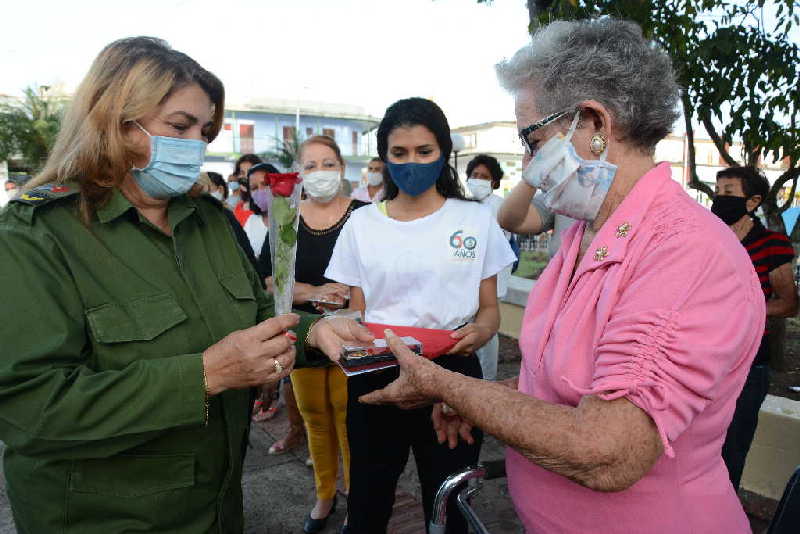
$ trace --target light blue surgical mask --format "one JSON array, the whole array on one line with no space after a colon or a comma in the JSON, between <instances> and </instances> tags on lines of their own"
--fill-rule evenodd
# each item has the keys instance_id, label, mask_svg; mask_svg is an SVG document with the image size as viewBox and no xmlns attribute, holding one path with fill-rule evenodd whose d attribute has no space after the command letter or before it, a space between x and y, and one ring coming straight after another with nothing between
<instances>
[{"instance_id":1,"label":"light blue surgical mask","mask_svg":"<svg viewBox=\"0 0 800 534\"><path fill-rule=\"evenodd\" d=\"M597 216L616 174L617 166L606 161L608 149L596 160L585 160L578 155L571 140L577 126L580 112L576 112L567 135L555 134L537 152L522 173L522 179L543 192L544 205L554 212L577 220L593 221Z\"/></svg>"},{"instance_id":2,"label":"light blue surgical mask","mask_svg":"<svg viewBox=\"0 0 800 534\"><path fill-rule=\"evenodd\" d=\"M207 145L204 141L151 135L138 122L134 122L150 139L150 160L147 166L143 168L133 168L132 173L139 187L150 197L158 199L166 199L182 195L188 192L198 179L204 158Z\"/></svg>"}]
</instances>

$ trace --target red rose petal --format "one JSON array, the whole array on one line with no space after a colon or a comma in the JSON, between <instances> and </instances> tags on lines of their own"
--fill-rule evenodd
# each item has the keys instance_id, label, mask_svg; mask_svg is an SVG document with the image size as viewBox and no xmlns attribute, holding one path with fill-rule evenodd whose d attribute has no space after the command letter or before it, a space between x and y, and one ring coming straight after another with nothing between
<instances>
[{"instance_id":1,"label":"red rose petal","mask_svg":"<svg viewBox=\"0 0 800 534\"><path fill-rule=\"evenodd\" d=\"M291 196L294 189L294 186L302 181L299 177L299 173L268 173L266 176L266 180L270 188L273 195L285 197Z\"/></svg>"}]
</instances>

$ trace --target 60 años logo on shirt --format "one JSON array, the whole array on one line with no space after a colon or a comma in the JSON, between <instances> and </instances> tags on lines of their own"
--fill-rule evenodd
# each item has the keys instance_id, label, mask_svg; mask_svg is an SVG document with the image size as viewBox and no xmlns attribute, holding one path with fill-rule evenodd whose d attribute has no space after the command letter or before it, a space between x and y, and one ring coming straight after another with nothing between
<instances>
[{"instance_id":1,"label":"60 a\u00f1os logo on shirt","mask_svg":"<svg viewBox=\"0 0 800 534\"><path fill-rule=\"evenodd\" d=\"M465 236L463 230L458 230L451 235L449 241L450 247L454 249L453 257L457 259L467 260L476 258L476 249L478 242L476 238L472 236Z\"/></svg>"}]
</instances>

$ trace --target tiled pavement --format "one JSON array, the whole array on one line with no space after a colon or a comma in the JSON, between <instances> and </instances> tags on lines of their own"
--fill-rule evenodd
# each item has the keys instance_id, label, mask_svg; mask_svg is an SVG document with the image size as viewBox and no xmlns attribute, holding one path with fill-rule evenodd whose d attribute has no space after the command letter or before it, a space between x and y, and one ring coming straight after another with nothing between
<instances>
[{"instance_id":1,"label":"tiled pavement","mask_svg":"<svg viewBox=\"0 0 800 534\"><path fill-rule=\"evenodd\" d=\"M302 532L302 521L314 503L313 471L304 464L308 454L304 446L281 456L270 456L266 454L269 445L284 434L289 427L283 409L274 420L256 425L253 429L251 441L252 447L248 453L243 484L245 496L246 533L251 534L285 534ZM485 482L482 492L475 499L476 510L492 534L518 534L521 529L509 500L504 479ZM393 514L389 529L389 534L424 534L424 520L419 498L419 488L412 456L405 472L400 480ZM481 459L501 459L503 454L503 447L491 437L486 437L481 455ZM324 533L336 533L343 522L345 514L343 497L339 496L339 505L336 513L331 519ZM500 377L509 376L518 370L518 363L501 363Z\"/></svg>"}]
</instances>

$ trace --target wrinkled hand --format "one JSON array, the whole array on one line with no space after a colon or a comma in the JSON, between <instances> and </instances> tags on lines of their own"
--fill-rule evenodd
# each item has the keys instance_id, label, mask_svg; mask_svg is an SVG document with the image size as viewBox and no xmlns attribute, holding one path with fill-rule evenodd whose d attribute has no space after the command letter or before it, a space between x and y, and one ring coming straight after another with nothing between
<instances>
[{"instance_id":1,"label":"wrinkled hand","mask_svg":"<svg viewBox=\"0 0 800 534\"><path fill-rule=\"evenodd\" d=\"M308 336L309 345L320 349L331 361L339 361L342 346L346 344L355 345L372 342L375 338L367 329L351 319L338 317L330 317L317 321L314 325Z\"/></svg>"},{"instance_id":2,"label":"wrinkled hand","mask_svg":"<svg viewBox=\"0 0 800 534\"><path fill-rule=\"evenodd\" d=\"M385 336L388 344L397 358L400 369L399 377L384 388L359 397L359 401L369 404L392 404L404 409L410 409L428 405L438 400L433 382L434 374L443 371L440 367L424 357L414 353L390 330L385 330Z\"/></svg>"},{"instance_id":3,"label":"wrinkled hand","mask_svg":"<svg viewBox=\"0 0 800 534\"><path fill-rule=\"evenodd\" d=\"M207 393L214 395L229 389L239 389L273 383L288 375L292 370L295 360L295 335L288 330L298 324L300 318L293 313L268 319L250 328L233 332L203 352L203 363L206 376Z\"/></svg>"},{"instance_id":4,"label":"wrinkled hand","mask_svg":"<svg viewBox=\"0 0 800 534\"><path fill-rule=\"evenodd\" d=\"M350 297L350 287L346 285L338 283L328 283L316 288L314 294L310 300L320 299L338 303L333 305L329 304L314 302L313 305L318 311L324 311L341 308Z\"/></svg>"},{"instance_id":5,"label":"wrinkled hand","mask_svg":"<svg viewBox=\"0 0 800 534\"><path fill-rule=\"evenodd\" d=\"M340 297L344 299L350 299L350 287L344 284L338 283L327 283L320 287L326 292L331 293Z\"/></svg>"},{"instance_id":6,"label":"wrinkled hand","mask_svg":"<svg viewBox=\"0 0 800 534\"><path fill-rule=\"evenodd\" d=\"M472 425L465 420L447 405L443 403L438 403L434 405L431 418L438 442L442 445L446 440L450 449L454 449L458 444L459 437L470 445L474 444L474 439L471 433Z\"/></svg>"},{"instance_id":7,"label":"wrinkled hand","mask_svg":"<svg viewBox=\"0 0 800 534\"><path fill-rule=\"evenodd\" d=\"M467 355L473 353L488 342L495 333L492 329L475 323L470 323L465 326L457 330L451 334L451 338L460 340L457 343L447 354L462 354Z\"/></svg>"}]
</instances>

